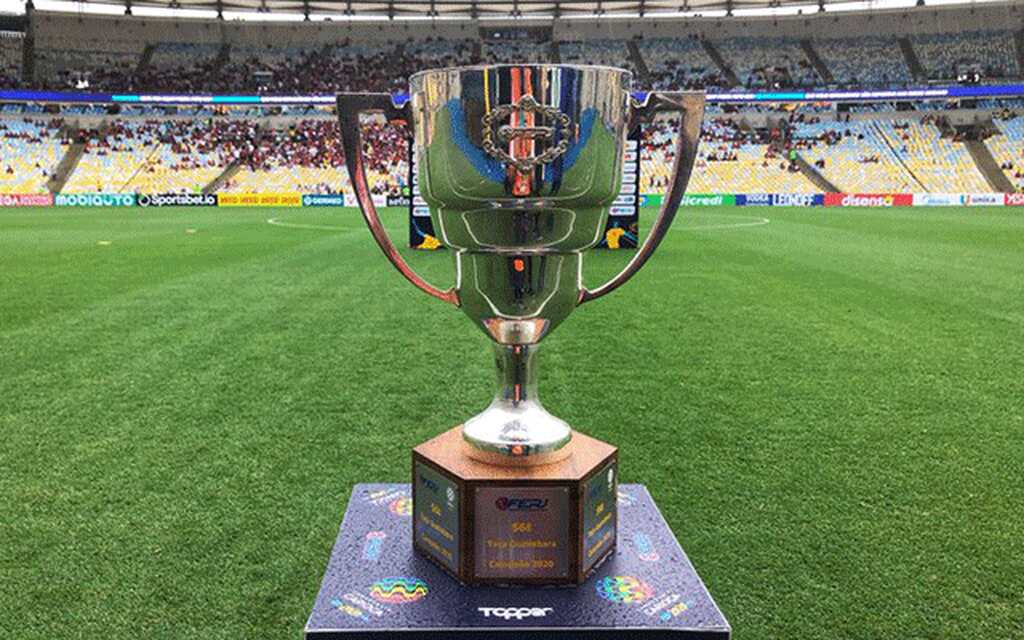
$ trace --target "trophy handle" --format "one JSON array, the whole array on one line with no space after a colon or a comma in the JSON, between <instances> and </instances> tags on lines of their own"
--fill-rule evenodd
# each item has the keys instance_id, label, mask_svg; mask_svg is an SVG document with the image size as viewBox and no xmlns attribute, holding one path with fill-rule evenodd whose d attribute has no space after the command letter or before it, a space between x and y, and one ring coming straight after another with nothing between
<instances>
[{"instance_id":1,"label":"trophy handle","mask_svg":"<svg viewBox=\"0 0 1024 640\"><path fill-rule=\"evenodd\" d=\"M644 243L622 271L604 284L592 290L581 286L578 305L601 297L618 288L634 276L650 258L666 234L672 223L680 205L695 162L704 110L705 98L703 92L653 92L645 95L641 100L631 97L631 117L629 125L630 130L641 123L650 120L657 112L678 112L681 118L681 125L676 144L673 174L658 215Z\"/></svg>"},{"instance_id":2,"label":"trophy handle","mask_svg":"<svg viewBox=\"0 0 1024 640\"><path fill-rule=\"evenodd\" d=\"M375 240L388 259L405 278L419 289L432 296L459 307L459 299L455 287L443 290L432 285L416 273L402 257L384 228L372 199L366 178L359 115L366 112L382 112L388 120L408 120L409 99L398 105L388 93L345 93L336 95L342 145L347 169L363 216Z\"/></svg>"}]
</instances>

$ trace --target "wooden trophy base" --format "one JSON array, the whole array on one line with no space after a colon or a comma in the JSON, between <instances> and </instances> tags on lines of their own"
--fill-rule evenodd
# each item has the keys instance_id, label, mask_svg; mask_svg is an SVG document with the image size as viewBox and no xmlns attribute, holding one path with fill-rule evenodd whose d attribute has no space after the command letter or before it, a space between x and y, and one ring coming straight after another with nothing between
<instances>
[{"instance_id":1,"label":"wooden trophy base","mask_svg":"<svg viewBox=\"0 0 1024 640\"><path fill-rule=\"evenodd\" d=\"M617 526L617 448L574 431L567 457L549 464L534 466L492 465L469 457L460 425L413 449L413 541L417 551L466 584L579 584L615 550Z\"/></svg>"}]
</instances>

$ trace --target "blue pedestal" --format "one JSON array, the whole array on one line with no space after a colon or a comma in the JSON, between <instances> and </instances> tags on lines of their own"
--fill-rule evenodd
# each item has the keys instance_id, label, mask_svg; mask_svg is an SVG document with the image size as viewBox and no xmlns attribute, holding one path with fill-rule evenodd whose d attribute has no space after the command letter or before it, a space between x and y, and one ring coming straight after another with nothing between
<instances>
[{"instance_id":1,"label":"blue pedestal","mask_svg":"<svg viewBox=\"0 0 1024 640\"><path fill-rule=\"evenodd\" d=\"M620 485L618 551L580 587L466 587L412 551L411 495L409 484L360 484L355 486L316 601L305 630L306 639L379 640L390 638L488 640L509 638L602 640L674 638L726 640L732 631L643 485Z\"/></svg>"}]
</instances>

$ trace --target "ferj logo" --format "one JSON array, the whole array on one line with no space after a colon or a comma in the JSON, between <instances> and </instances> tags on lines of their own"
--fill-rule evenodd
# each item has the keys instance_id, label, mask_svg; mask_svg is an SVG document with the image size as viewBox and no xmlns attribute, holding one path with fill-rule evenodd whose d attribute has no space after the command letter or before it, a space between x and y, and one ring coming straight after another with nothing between
<instances>
[{"instance_id":1,"label":"ferj logo","mask_svg":"<svg viewBox=\"0 0 1024 640\"><path fill-rule=\"evenodd\" d=\"M370 597L379 602L401 604L417 601L425 597L428 593L428 586L424 581L414 577L389 577L375 582L370 589Z\"/></svg>"},{"instance_id":2,"label":"ferj logo","mask_svg":"<svg viewBox=\"0 0 1024 640\"><path fill-rule=\"evenodd\" d=\"M651 598L654 594L653 588L638 578L631 576L608 576L596 582L596 589L599 596L604 599L611 602L628 604L641 603Z\"/></svg>"},{"instance_id":3,"label":"ferj logo","mask_svg":"<svg viewBox=\"0 0 1024 640\"><path fill-rule=\"evenodd\" d=\"M547 509L548 503L548 499L532 498L501 497L496 500L495 505L498 510L503 511L543 511Z\"/></svg>"}]
</instances>

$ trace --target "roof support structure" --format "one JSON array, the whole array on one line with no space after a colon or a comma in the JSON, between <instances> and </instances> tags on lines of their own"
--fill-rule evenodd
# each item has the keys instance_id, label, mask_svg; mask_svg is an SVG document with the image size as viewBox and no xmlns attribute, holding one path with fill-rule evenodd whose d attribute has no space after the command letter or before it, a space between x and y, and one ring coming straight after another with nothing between
<instances>
[{"instance_id":1,"label":"roof support structure","mask_svg":"<svg viewBox=\"0 0 1024 640\"><path fill-rule=\"evenodd\" d=\"M155 7L185 10L202 9L213 10L222 21L225 12L243 14L254 11L263 14L286 13L289 17L310 19L313 13L336 14L381 20L400 20L405 18L474 20L529 17L555 19L612 16L655 18L663 15L667 19L678 17L682 14L712 12L732 17L740 10L744 18L772 14L774 10L800 6L802 13L816 11L821 13L838 4L849 4L849 0L554 0L315 0L283 0L76 0L84 6L87 13L94 7L115 5L123 8L125 15L132 15L135 9ZM953 0L948 6L950 10L971 5L973 0ZM917 6L937 7L937 2L915 0ZM1013 5L1009 0L993 1L993 13L1004 3ZM35 0L26 0L28 10ZM866 8L865 13L876 9Z\"/></svg>"}]
</instances>

